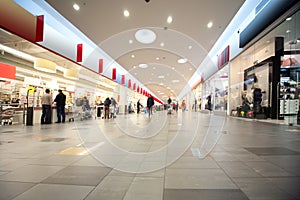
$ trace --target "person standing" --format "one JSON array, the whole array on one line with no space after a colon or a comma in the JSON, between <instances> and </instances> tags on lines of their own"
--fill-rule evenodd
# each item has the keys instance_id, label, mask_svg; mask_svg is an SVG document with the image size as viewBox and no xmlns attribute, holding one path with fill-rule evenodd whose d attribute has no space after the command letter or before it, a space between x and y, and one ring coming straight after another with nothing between
<instances>
[{"instance_id":1,"label":"person standing","mask_svg":"<svg viewBox=\"0 0 300 200\"><path fill-rule=\"evenodd\" d=\"M140 107L142 107L142 104L140 102L140 98L137 103L137 113L138 115L140 111Z\"/></svg>"},{"instance_id":2,"label":"person standing","mask_svg":"<svg viewBox=\"0 0 300 200\"><path fill-rule=\"evenodd\" d=\"M108 118L109 120L109 109L111 102L111 100L107 97L105 101L104 102L104 119Z\"/></svg>"},{"instance_id":3,"label":"person standing","mask_svg":"<svg viewBox=\"0 0 300 200\"><path fill-rule=\"evenodd\" d=\"M55 103L56 101L57 117L57 122L55 123L62 123L60 122L64 123L65 121L65 109L66 99L66 95L63 94L61 89L58 90L59 94L58 93L54 101Z\"/></svg>"},{"instance_id":4,"label":"person standing","mask_svg":"<svg viewBox=\"0 0 300 200\"><path fill-rule=\"evenodd\" d=\"M51 90L47 89L45 90L45 94L41 97L42 109L41 124L50 124L51 122L51 111L52 97L50 93L50 91Z\"/></svg>"},{"instance_id":5,"label":"person standing","mask_svg":"<svg viewBox=\"0 0 300 200\"><path fill-rule=\"evenodd\" d=\"M114 118L117 116L115 115L117 111L117 104L116 100L112 97L111 98L112 110L113 108L111 115L112 113L112 117Z\"/></svg>"},{"instance_id":6,"label":"person standing","mask_svg":"<svg viewBox=\"0 0 300 200\"><path fill-rule=\"evenodd\" d=\"M154 100L151 94L149 94L149 96L147 100L147 105L149 117L150 119L150 115L152 114L152 107L154 104Z\"/></svg>"}]
</instances>

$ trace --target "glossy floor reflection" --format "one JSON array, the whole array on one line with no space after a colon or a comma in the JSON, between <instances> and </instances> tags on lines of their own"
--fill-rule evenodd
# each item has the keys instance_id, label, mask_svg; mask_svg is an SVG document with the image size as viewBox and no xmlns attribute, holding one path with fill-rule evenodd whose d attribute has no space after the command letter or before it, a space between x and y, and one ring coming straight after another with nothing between
<instances>
[{"instance_id":1,"label":"glossy floor reflection","mask_svg":"<svg viewBox=\"0 0 300 200\"><path fill-rule=\"evenodd\" d=\"M213 116L208 114L189 112L168 115L163 111L154 113L151 119L143 114L120 115L114 120L93 119L63 124L39 125L25 127L16 125L0 127L0 200L70 199L74 200L79 199L91 200L95 199L119 200L124 199L128 200L141 199L165 200L200 199L208 200L281 199L300 199L300 131L299 127L253 121L247 121L226 117Z\"/></svg>"}]
</instances>

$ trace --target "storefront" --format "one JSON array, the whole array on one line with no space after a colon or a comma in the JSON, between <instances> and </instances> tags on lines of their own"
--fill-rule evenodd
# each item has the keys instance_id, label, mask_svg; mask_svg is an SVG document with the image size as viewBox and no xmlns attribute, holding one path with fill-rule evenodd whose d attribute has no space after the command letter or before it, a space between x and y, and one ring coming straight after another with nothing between
<instances>
[{"instance_id":1,"label":"storefront","mask_svg":"<svg viewBox=\"0 0 300 200\"><path fill-rule=\"evenodd\" d=\"M288 118L287 116L298 114L299 85L300 86L299 78L300 76L299 71L300 29L300 16L299 11L289 17L282 23L257 42L235 58L230 62L229 99L229 111L232 116L255 118L266 118L279 119ZM286 111L287 105L295 109Z\"/></svg>"},{"instance_id":2,"label":"storefront","mask_svg":"<svg viewBox=\"0 0 300 200\"><path fill-rule=\"evenodd\" d=\"M221 70L220 70L202 84L202 105L202 109L212 110L219 111L226 111L227 109L227 105L228 85L228 75L229 67L227 63Z\"/></svg>"}]
</instances>

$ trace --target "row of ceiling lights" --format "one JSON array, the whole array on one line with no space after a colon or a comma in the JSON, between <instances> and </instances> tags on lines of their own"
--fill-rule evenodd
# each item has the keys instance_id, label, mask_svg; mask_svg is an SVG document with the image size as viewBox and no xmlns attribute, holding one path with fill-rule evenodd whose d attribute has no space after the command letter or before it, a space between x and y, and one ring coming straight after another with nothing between
<instances>
[{"instance_id":1,"label":"row of ceiling lights","mask_svg":"<svg viewBox=\"0 0 300 200\"><path fill-rule=\"evenodd\" d=\"M126 17L129 17L130 16L130 12L126 9L123 11L123 15ZM78 4L74 3L73 6L74 10L78 11L80 10L80 6ZM170 24L173 22L173 18L172 16L168 16L167 19L167 23ZM213 22L208 22L207 26L208 28L212 28L213 24Z\"/></svg>"}]
</instances>

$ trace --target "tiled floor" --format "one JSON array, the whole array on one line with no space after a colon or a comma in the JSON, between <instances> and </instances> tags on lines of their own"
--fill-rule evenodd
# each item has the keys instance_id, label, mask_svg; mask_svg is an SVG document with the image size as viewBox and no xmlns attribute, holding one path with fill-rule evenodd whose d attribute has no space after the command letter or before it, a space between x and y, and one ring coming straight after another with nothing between
<instances>
[{"instance_id":1,"label":"tiled floor","mask_svg":"<svg viewBox=\"0 0 300 200\"><path fill-rule=\"evenodd\" d=\"M25 127L16 125L0 127L0 200L35 200L44 199L96 200L100 199L115 200L139 200L143 199L152 200L197 200L244 200L248 199L252 200L279 200L300 199L300 128L296 126L290 126L254 121L247 121L221 116L188 112L169 115L162 111L155 113L150 120L144 114L121 115L113 120L93 119L71 123L44 125L37 125Z\"/></svg>"}]
</instances>

